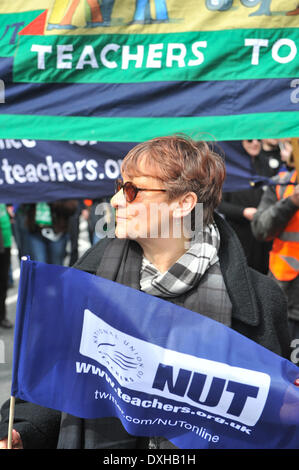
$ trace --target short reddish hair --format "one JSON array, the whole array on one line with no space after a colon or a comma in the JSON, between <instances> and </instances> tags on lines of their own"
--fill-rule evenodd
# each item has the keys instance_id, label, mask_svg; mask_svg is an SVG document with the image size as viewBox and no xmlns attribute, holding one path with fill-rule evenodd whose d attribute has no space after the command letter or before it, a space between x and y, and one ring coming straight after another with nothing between
<instances>
[{"instance_id":1,"label":"short reddish hair","mask_svg":"<svg viewBox=\"0 0 299 470\"><path fill-rule=\"evenodd\" d=\"M226 174L224 161L221 156L214 152L206 142L201 141L197 142L186 136L178 135L159 137L139 144L129 151L122 163L122 172L131 177L141 175L140 166L141 159L149 170L151 176L158 178L163 182L168 194L169 199L174 199L185 193L190 191L194 192L197 196L199 203L203 203L203 225L213 222L213 212L220 202L222 195L222 186Z\"/></svg>"}]
</instances>

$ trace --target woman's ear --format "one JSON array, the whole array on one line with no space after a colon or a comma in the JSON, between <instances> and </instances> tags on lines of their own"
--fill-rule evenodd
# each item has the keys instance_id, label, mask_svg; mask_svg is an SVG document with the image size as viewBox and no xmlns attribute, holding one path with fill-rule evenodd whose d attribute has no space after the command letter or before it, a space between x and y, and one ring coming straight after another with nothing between
<instances>
[{"instance_id":1,"label":"woman's ear","mask_svg":"<svg viewBox=\"0 0 299 470\"><path fill-rule=\"evenodd\" d=\"M176 200L174 209L173 210L173 217L176 218L182 218L186 216L191 213L197 202L197 195L193 192L188 192Z\"/></svg>"}]
</instances>

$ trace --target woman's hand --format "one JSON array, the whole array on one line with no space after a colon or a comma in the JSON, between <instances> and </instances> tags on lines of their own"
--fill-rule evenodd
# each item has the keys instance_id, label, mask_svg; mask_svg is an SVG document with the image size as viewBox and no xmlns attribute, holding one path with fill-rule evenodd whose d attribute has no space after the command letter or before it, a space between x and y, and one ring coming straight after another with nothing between
<instances>
[{"instance_id":1,"label":"woman's hand","mask_svg":"<svg viewBox=\"0 0 299 470\"><path fill-rule=\"evenodd\" d=\"M12 435L12 449L23 449L23 446L20 434L14 429L13 428ZM8 447L8 438L7 438L0 440L0 449L7 449Z\"/></svg>"},{"instance_id":2,"label":"woman's hand","mask_svg":"<svg viewBox=\"0 0 299 470\"><path fill-rule=\"evenodd\" d=\"M247 219L251 221L253 218L257 210L256 208L252 207L248 207L243 210L243 216Z\"/></svg>"}]
</instances>

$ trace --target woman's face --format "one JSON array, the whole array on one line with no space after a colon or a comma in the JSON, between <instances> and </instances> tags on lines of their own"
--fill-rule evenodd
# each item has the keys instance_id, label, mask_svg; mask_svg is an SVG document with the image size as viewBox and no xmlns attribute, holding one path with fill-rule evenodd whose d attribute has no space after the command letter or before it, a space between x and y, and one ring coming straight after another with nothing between
<instances>
[{"instance_id":1,"label":"woman's face","mask_svg":"<svg viewBox=\"0 0 299 470\"><path fill-rule=\"evenodd\" d=\"M171 230L172 218L172 205L168 198L167 192L163 191L150 191L150 189L158 189L165 190L163 183L159 178L145 174L129 177L123 173L123 183L129 181L135 184L137 188L149 189L149 191L139 191L133 202L127 202L122 188L111 198L111 204L115 210L116 228L115 233L118 238L140 239L151 238L169 237L169 230Z\"/></svg>"},{"instance_id":2,"label":"woman's face","mask_svg":"<svg viewBox=\"0 0 299 470\"><path fill-rule=\"evenodd\" d=\"M243 146L244 148L251 157L255 157L260 154L261 148L261 143L259 140L255 139L251 140L246 140L242 141Z\"/></svg>"}]
</instances>

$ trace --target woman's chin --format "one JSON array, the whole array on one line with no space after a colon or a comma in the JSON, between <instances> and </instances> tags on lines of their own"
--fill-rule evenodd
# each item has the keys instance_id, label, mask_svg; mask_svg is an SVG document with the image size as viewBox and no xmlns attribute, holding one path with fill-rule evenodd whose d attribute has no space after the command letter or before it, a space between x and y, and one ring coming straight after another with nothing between
<instances>
[{"instance_id":1,"label":"woman's chin","mask_svg":"<svg viewBox=\"0 0 299 470\"><path fill-rule=\"evenodd\" d=\"M120 230L116 229L115 232L115 234L116 238L123 239L128 238L127 233L127 232Z\"/></svg>"}]
</instances>

